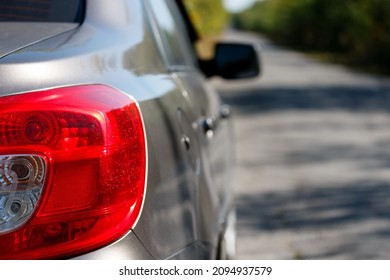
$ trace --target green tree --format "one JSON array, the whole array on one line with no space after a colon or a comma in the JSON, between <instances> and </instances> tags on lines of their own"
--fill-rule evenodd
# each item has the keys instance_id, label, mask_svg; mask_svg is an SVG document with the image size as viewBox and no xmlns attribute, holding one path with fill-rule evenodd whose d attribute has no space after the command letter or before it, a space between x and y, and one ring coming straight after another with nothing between
<instances>
[{"instance_id":1,"label":"green tree","mask_svg":"<svg viewBox=\"0 0 390 280\"><path fill-rule=\"evenodd\" d=\"M359 64L364 67L378 66L390 70L390 0L384 0L268 0L264 0L257 3L251 8L235 16L235 21L239 27L264 33L281 43L303 49L332 53L349 63Z\"/></svg>"},{"instance_id":2,"label":"green tree","mask_svg":"<svg viewBox=\"0 0 390 280\"><path fill-rule=\"evenodd\" d=\"M201 36L210 36L219 34L225 27L228 20L228 14L224 8L222 0L183 0L190 17L195 27Z\"/></svg>"},{"instance_id":3,"label":"green tree","mask_svg":"<svg viewBox=\"0 0 390 280\"><path fill-rule=\"evenodd\" d=\"M196 47L199 56L203 59L209 59L213 57L214 53L215 40L218 36L223 30L225 28L229 18L229 16L224 7L221 0L182 0L185 6L191 20L200 36L200 40L197 42Z\"/></svg>"}]
</instances>

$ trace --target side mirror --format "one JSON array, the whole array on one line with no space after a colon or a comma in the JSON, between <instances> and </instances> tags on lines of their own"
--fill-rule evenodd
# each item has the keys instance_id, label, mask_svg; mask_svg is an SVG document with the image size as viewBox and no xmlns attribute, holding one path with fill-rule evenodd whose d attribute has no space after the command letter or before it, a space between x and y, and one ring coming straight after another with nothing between
<instances>
[{"instance_id":1,"label":"side mirror","mask_svg":"<svg viewBox=\"0 0 390 280\"><path fill-rule=\"evenodd\" d=\"M228 80L252 78L260 75L261 71L259 55L259 48L255 44L233 43L217 43L215 49L215 55L212 60L204 61L200 61L200 66L203 71L208 77L215 76L219 76Z\"/></svg>"}]
</instances>

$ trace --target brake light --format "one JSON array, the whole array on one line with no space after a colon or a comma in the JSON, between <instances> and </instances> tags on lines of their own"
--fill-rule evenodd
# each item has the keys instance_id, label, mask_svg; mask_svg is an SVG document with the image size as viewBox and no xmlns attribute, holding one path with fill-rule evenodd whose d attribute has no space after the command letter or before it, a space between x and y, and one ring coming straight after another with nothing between
<instances>
[{"instance_id":1,"label":"brake light","mask_svg":"<svg viewBox=\"0 0 390 280\"><path fill-rule=\"evenodd\" d=\"M110 243L121 237L133 227L140 214L143 202L146 171L146 148L143 124L139 109L135 101L125 94L108 86L98 85L85 85L39 91L0 98L0 259L35 259L62 258L87 252Z\"/></svg>"}]
</instances>

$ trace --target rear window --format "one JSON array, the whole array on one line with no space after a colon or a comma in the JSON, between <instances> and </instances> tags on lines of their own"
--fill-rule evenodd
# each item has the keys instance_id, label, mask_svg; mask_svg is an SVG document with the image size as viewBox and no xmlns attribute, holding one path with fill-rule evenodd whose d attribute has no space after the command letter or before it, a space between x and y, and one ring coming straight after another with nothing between
<instances>
[{"instance_id":1,"label":"rear window","mask_svg":"<svg viewBox=\"0 0 390 280\"><path fill-rule=\"evenodd\" d=\"M0 0L0 21L5 22L58 22L81 23L84 13L85 0Z\"/></svg>"}]
</instances>

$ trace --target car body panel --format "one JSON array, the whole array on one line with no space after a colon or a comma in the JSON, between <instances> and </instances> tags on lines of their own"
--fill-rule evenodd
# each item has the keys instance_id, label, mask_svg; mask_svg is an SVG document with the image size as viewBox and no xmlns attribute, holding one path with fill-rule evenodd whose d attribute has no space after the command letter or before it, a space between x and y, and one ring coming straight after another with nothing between
<instances>
[{"instance_id":1,"label":"car body panel","mask_svg":"<svg viewBox=\"0 0 390 280\"><path fill-rule=\"evenodd\" d=\"M123 238L96 251L73 257L80 259L104 259L109 258L138 259L171 259L216 258L220 238L224 233L228 213L234 208L230 177L233 164L232 150L231 125L227 119L220 119L221 102L216 92L207 85L208 81L197 68L175 69L168 65L164 53L164 48L149 16L148 7L140 0L126 1L88 0L84 22L79 26L58 31L56 27L22 43L12 43L12 49L4 49L0 64L0 96L13 95L36 90L83 84L105 84L132 96L138 102L144 122L148 152L148 172L143 209L137 223ZM203 122L210 117L218 119L218 125L211 134L204 131Z\"/></svg>"}]
</instances>

